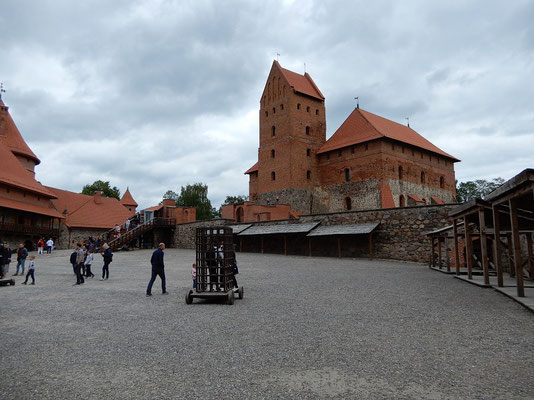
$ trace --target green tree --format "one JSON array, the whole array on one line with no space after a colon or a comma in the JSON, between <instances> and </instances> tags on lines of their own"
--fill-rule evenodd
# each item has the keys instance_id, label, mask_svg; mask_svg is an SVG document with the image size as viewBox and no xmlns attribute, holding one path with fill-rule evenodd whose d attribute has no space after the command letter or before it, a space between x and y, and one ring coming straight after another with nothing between
<instances>
[{"instance_id":1,"label":"green tree","mask_svg":"<svg viewBox=\"0 0 534 400\"><path fill-rule=\"evenodd\" d=\"M227 196L223 204L225 205L241 203L249 200L247 195L239 195L237 196Z\"/></svg>"},{"instance_id":2,"label":"green tree","mask_svg":"<svg viewBox=\"0 0 534 400\"><path fill-rule=\"evenodd\" d=\"M191 185L189 184L184 187L182 185L180 195L168 190L164 196L170 196L166 198L174 199L174 195L177 195L176 200L176 205L184 207L196 207L196 215L198 220L204 220L211 219L219 215L216 209L212 207L210 200L208 198L208 185L201 183L196 183Z\"/></svg>"},{"instance_id":3,"label":"green tree","mask_svg":"<svg viewBox=\"0 0 534 400\"><path fill-rule=\"evenodd\" d=\"M116 187L111 187L109 181L96 180L93 184L88 184L83 187L81 193L83 194L92 196L96 191L100 191L103 197L111 197L120 200L120 190Z\"/></svg>"},{"instance_id":4,"label":"green tree","mask_svg":"<svg viewBox=\"0 0 534 400\"><path fill-rule=\"evenodd\" d=\"M498 177L490 181L480 179L473 181L469 181L457 183L456 194L458 204L460 203L466 202L476 198L480 198L482 199L487 195L503 184L506 181L502 178Z\"/></svg>"}]
</instances>

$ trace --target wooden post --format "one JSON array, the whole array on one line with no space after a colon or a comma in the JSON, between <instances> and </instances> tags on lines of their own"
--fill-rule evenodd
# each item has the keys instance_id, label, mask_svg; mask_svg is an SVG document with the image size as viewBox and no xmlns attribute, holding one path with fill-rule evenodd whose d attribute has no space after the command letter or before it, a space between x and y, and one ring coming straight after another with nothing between
<instances>
[{"instance_id":1,"label":"wooden post","mask_svg":"<svg viewBox=\"0 0 534 400\"><path fill-rule=\"evenodd\" d=\"M438 267L441 271L442 265L442 245L441 247L442 240L441 236L438 236L437 240L438 242Z\"/></svg>"},{"instance_id":2,"label":"wooden post","mask_svg":"<svg viewBox=\"0 0 534 400\"><path fill-rule=\"evenodd\" d=\"M456 271L456 275L460 275L460 263L459 250L458 245L459 247L458 234L457 223L457 219L453 219L453 229L454 241L455 255Z\"/></svg>"},{"instance_id":3,"label":"wooden post","mask_svg":"<svg viewBox=\"0 0 534 400\"><path fill-rule=\"evenodd\" d=\"M264 244L263 235L260 236L261 240L261 252L263 255L264 251Z\"/></svg>"},{"instance_id":4,"label":"wooden post","mask_svg":"<svg viewBox=\"0 0 534 400\"><path fill-rule=\"evenodd\" d=\"M468 272L468 279L472 280L472 268L473 260L472 253L473 255L472 248L472 240L471 235L469 229L468 221L466 216L463 217L464 221L465 236L466 254L466 260Z\"/></svg>"},{"instance_id":5,"label":"wooden post","mask_svg":"<svg viewBox=\"0 0 534 400\"><path fill-rule=\"evenodd\" d=\"M450 272L450 256L448 242L448 235L444 238L445 252L446 264L447 272Z\"/></svg>"},{"instance_id":6,"label":"wooden post","mask_svg":"<svg viewBox=\"0 0 534 400\"><path fill-rule=\"evenodd\" d=\"M243 250L242 251L243 247L243 237L240 237L240 250L238 251L242 252Z\"/></svg>"},{"instance_id":7,"label":"wooden post","mask_svg":"<svg viewBox=\"0 0 534 400\"><path fill-rule=\"evenodd\" d=\"M494 235L494 259L497 276L497 281L498 287L504 287L503 281L502 258L502 247L500 236L500 223L498 207L499 206L495 205L493 207Z\"/></svg>"},{"instance_id":8,"label":"wooden post","mask_svg":"<svg viewBox=\"0 0 534 400\"><path fill-rule=\"evenodd\" d=\"M338 243L338 257L341 258L341 237L338 237L337 241Z\"/></svg>"},{"instance_id":9,"label":"wooden post","mask_svg":"<svg viewBox=\"0 0 534 400\"><path fill-rule=\"evenodd\" d=\"M371 231L369 234L369 258L373 258L373 252L372 241L372 237L373 233Z\"/></svg>"},{"instance_id":10,"label":"wooden post","mask_svg":"<svg viewBox=\"0 0 534 400\"><path fill-rule=\"evenodd\" d=\"M284 255L288 256L287 255L287 235L284 235Z\"/></svg>"},{"instance_id":11,"label":"wooden post","mask_svg":"<svg viewBox=\"0 0 534 400\"><path fill-rule=\"evenodd\" d=\"M509 202L511 225L513 249L513 253L515 268L517 287L517 297L524 297L524 287L522 265L520 242L519 230L516 199L510 199Z\"/></svg>"},{"instance_id":12,"label":"wooden post","mask_svg":"<svg viewBox=\"0 0 534 400\"><path fill-rule=\"evenodd\" d=\"M509 276L511 277L515 277L515 265L513 260L514 258L513 254L515 253L513 251L512 234L510 233L507 234L508 254L509 258L508 267Z\"/></svg>"},{"instance_id":13,"label":"wooden post","mask_svg":"<svg viewBox=\"0 0 534 400\"><path fill-rule=\"evenodd\" d=\"M308 237L308 241L309 253L309 257L313 256L312 255L312 250L311 237Z\"/></svg>"},{"instance_id":14,"label":"wooden post","mask_svg":"<svg viewBox=\"0 0 534 400\"><path fill-rule=\"evenodd\" d=\"M484 282L487 286L490 284L489 273L488 257L487 248L487 238L485 222L485 218L484 207L478 211L479 223L480 237L482 257L482 265L484 277Z\"/></svg>"},{"instance_id":15,"label":"wooden post","mask_svg":"<svg viewBox=\"0 0 534 400\"><path fill-rule=\"evenodd\" d=\"M526 233L527 245L528 260L529 268L529 278L530 280L534 280L534 269L533 248L533 244L532 233Z\"/></svg>"},{"instance_id":16,"label":"wooden post","mask_svg":"<svg viewBox=\"0 0 534 400\"><path fill-rule=\"evenodd\" d=\"M435 239L432 235L431 240L431 244L430 259L429 261L430 267L434 268L435 266L434 247L435 249Z\"/></svg>"}]
</instances>

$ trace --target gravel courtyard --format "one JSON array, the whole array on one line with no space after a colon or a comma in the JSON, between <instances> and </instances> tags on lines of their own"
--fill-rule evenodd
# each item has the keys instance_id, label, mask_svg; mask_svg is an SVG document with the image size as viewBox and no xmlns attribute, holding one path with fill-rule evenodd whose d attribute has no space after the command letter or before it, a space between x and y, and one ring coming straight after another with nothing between
<instances>
[{"instance_id":1,"label":"gravel courtyard","mask_svg":"<svg viewBox=\"0 0 534 400\"><path fill-rule=\"evenodd\" d=\"M115 254L108 281L100 281L101 257L96 254L93 271L97 276L81 286L71 286L75 281L69 261L70 250L37 257L36 286L22 286L23 277L16 277L15 287L0 287L1 312L0 329L0 399L145 399L149 398L258 399L312 399L335 398L368 399L534 399L534 315L495 291L476 287L416 264L377 260L292 257L243 253L237 255L240 269L239 283L245 287L245 298L232 306L195 300L194 305L185 305L184 296L191 283L190 272L194 251L169 249L165 250L168 296L162 296L158 277L151 297L145 297L151 251L145 250Z\"/></svg>"}]
</instances>

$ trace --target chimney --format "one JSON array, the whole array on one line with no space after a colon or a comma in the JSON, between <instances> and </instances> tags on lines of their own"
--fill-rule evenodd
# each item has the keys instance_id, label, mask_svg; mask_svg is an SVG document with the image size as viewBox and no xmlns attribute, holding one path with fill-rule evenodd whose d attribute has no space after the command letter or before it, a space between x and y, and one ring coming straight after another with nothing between
<instances>
[{"instance_id":1,"label":"chimney","mask_svg":"<svg viewBox=\"0 0 534 400\"><path fill-rule=\"evenodd\" d=\"M94 200L95 204L100 204L102 203L102 199L101 192L99 191L95 191L94 196Z\"/></svg>"}]
</instances>

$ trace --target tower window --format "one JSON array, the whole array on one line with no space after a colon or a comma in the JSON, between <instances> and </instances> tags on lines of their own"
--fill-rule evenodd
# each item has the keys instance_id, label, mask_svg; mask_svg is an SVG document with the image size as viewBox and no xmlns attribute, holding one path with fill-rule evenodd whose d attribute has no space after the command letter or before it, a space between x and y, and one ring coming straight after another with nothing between
<instances>
[{"instance_id":1,"label":"tower window","mask_svg":"<svg viewBox=\"0 0 534 400\"><path fill-rule=\"evenodd\" d=\"M308 148L306 151L306 154L309 158L311 155L311 149Z\"/></svg>"},{"instance_id":2,"label":"tower window","mask_svg":"<svg viewBox=\"0 0 534 400\"><path fill-rule=\"evenodd\" d=\"M277 108L273 107L273 114L276 113L276 109Z\"/></svg>"},{"instance_id":3,"label":"tower window","mask_svg":"<svg viewBox=\"0 0 534 400\"><path fill-rule=\"evenodd\" d=\"M301 106L300 103L297 103L297 108L299 111Z\"/></svg>"},{"instance_id":4,"label":"tower window","mask_svg":"<svg viewBox=\"0 0 534 400\"><path fill-rule=\"evenodd\" d=\"M276 129L274 125L272 127L272 137L275 137L276 135Z\"/></svg>"},{"instance_id":5,"label":"tower window","mask_svg":"<svg viewBox=\"0 0 534 400\"><path fill-rule=\"evenodd\" d=\"M411 153L412 151L412 156L415 156L415 153L413 149L412 149Z\"/></svg>"},{"instance_id":6,"label":"tower window","mask_svg":"<svg viewBox=\"0 0 534 400\"><path fill-rule=\"evenodd\" d=\"M351 154L354 154L355 152L355 146L351 147Z\"/></svg>"},{"instance_id":7,"label":"tower window","mask_svg":"<svg viewBox=\"0 0 534 400\"><path fill-rule=\"evenodd\" d=\"M306 111L309 112L310 112L310 108L311 107L307 106Z\"/></svg>"},{"instance_id":8,"label":"tower window","mask_svg":"<svg viewBox=\"0 0 534 400\"><path fill-rule=\"evenodd\" d=\"M275 151L273 148L271 151L271 158L275 158Z\"/></svg>"},{"instance_id":9,"label":"tower window","mask_svg":"<svg viewBox=\"0 0 534 400\"><path fill-rule=\"evenodd\" d=\"M423 170L420 175L420 181L423 185L425 182L425 173Z\"/></svg>"},{"instance_id":10,"label":"tower window","mask_svg":"<svg viewBox=\"0 0 534 400\"><path fill-rule=\"evenodd\" d=\"M345 176L345 180L346 182L350 182L350 169L348 168L347 167L344 171Z\"/></svg>"},{"instance_id":11,"label":"tower window","mask_svg":"<svg viewBox=\"0 0 534 400\"><path fill-rule=\"evenodd\" d=\"M306 173L306 177L308 181L309 180L311 179L311 172L309 169Z\"/></svg>"},{"instance_id":12,"label":"tower window","mask_svg":"<svg viewBox=\"0 0 534 400\"><path fill-rule=\"evenodd\" d=\"M403 168L404 167L400 166L398 168L398 175L399 179L403 179Z\"/></svg>"},{"instance_id":13,"label":"tower window","mask_svg":"<svg viewBox=\"0 0 534 400\"><path fill-rule=\"evenodd\" d=\"M395 149L395 145L393 142L392 147L393 152Z\"/></svg>"},{"instance_id":14,"label":"tower window","mask_svg":"<svg viewBox=\"0 0 534 400\"><path fill-rule=\"evenodd\" d=\"M284 106L282 103L280 106L281 110L284 110Z\"/></svg>"},{"instance_id":15,"label":"tower window","mask_svg":"<svg viewBox=\"0 0 534 400\"><path fill-rule=\"evenodd\" d=\"M339 150L338 153L338 157L341 157L342 155L342 150Z\"/></svg>"},{"instance_id":16,"label":"tower window","mask_svg":"<svg viewBox=\"0 0 534 400\"><path fill-rule=\"evenodd\" d=\"M424 155L422 151L421 153L421 159L425 158L424 157Z\"/></svg>"},{"instance_id":17,"label":"tower window","mask_svg":"<svg viewBox=\"0 0 534 400\"><path fill-rule=\"evenodd\" d=\"M265 111L265 116L268 117L268 111Z\"/></svg>"},{"instance_id":18,"label":"tower window","mask_svg":"<svg viewBox=\"0 0 534 400\"><path fill-rule=\"evenodd\" d=\"M319 115L319 111L317 108L315 111L315 115Z\"/></svg>"},{"instance_id":19,"label":"tower window","mask_svg":"<svg viewBox=\"0 0 534 400\"><path fill-rule=\"evenodd\" d=\"M331 159L330 158L330 156L329 152L326 156L327 160Z\"/></svg>"},{"instance_id":20,"label":"tower window","mask_svg":"<svg viewBox=\"0 0 534 400\"><path fill-rule=\"evenodd\" d=\"M310 133L310 127L308 126L306 126L306 131L305 129L306 135L308 135L309 137Z\"/></svg>"},{"instance_id":21,"label":"tower window","mask_svg":"<svg viewBox=\"0 0 534 400\"><path fill-rule=\"evenodd\" d=\"M345 210L351 210L352 208L352 201L350 197L346 197L344 200Z\"/></svg>"},{"instance_id":22,"label":"tower window","mask_svg":"<svg viewBox=\"0 0 534 400\"><path fill-rule=\"evenodd\" d=\"M440 178L440 188L442 188L443 189L445 185L444 178L442 175Z\"/></svg>"},{"instance_id":23,"label":"tower window","mask_svg":"<svg viewBox=\"0 0 534 400\"><path fill-rule=\"evenodd\" d=\"M367 142L365 145L365 150L367 151L369 147Z\"/></svg>"},{"instance_id":24,"label":"tower window","mask_svg":"<svg viewBox=\"0 0 534 400\"><path fill-rule=\"evenodd\" d=\"M271 174L271 180L274 181L276 180L276 175L274 171L272 171Z\"/></svg>"}]
</instances>

